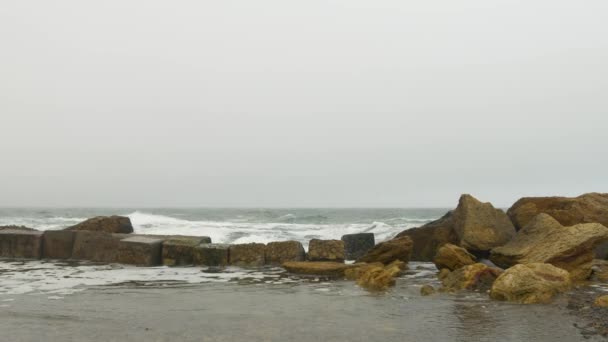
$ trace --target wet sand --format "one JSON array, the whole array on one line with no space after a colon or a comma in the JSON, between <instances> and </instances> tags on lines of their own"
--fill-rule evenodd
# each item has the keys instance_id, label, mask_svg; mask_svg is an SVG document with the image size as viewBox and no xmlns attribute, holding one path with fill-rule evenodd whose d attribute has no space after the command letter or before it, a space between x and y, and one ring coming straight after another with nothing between
<instances>
[{"instance_id":1,"label":"wet sand","mask_svg":"<svg viewBox=\"0 0 608 342\"><path fill-rule=\"evenodd\" d=\"M583 308L569 305L568 295L549 305L517 305L490 301L483 293L441 294L429 297L419 296L419 285L436 282L430 264L412 264L412 270L400 278L396 288L384 294L371 294L346 281L328 281L316 278L299 278L283 274L260 281L248 277L234 278L226 282L190 283L179 281L131 281L99 286L87 286L74 293L60 295L38 291L20 294L0 293L0 327L4 341L238 341L242 340L253 341L561 341L602 340L598 334L587 335L578 327L587 324L585 316L576 314Z\"/></svg>"}]
</instances>

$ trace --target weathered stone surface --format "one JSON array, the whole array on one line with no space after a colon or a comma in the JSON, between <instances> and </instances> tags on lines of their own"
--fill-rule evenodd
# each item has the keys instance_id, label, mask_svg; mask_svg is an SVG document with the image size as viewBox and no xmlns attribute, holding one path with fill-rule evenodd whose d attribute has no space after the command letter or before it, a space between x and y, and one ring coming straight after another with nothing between
<instances>
[{"instance_id":1,"label":"weathered stone surface","mask_svg":"<svg viewBox=\"0 0 608 342\"><path fill-rule=\"evenodd\" d=\"M128 217L120 216L101 216L92 218L73 226L66 228L66 230L87 231L92 231L110 233L117 233L128 234L133 232L133 228L130 220Z\"/></svg>"},{"instance_id":2,"label":"weathered stone surface","mask_svg":"<svg viewBox=\"0 0 608 342\"><path fill-rule=\"evenodd\" d=\"M502 210L494 208L491 203L483 203L469 195L462 195L457 208L454 212L454 229L461 241L458 245L470 251L487 252L493 248L504 245L512 239L516 232L514 226L509 218Z\"/></svg>"},{"instance_id":3,"label":"weathered stone surface","mask_svg":"<svg viewBox=\"0 0 608 342\"><path fill-rule=\"evenodd\" d=\"M74 243L75 231L55 230L49 230L44 232L43 236L42 257L49 259L70 259L72 256L72 252Z\"/></svg>"},{"instance_id":4,"label":"weathered stone surface","mask_svg":"<svg viewBox=\"0 0 608 342\"><path fill-rule=\"evenodd\" d=\"M524 304L541 303L547 303L557 294L568 290L572 284L569 272L546 263L532 263L530 264L522 264L516 265L508 269L498 277L491 288L490 297L495 300L510 301Z\"/></svg>"},{"instance_id":5,"label":"weathered stone surface","mask_svg":"<svg viewBox=\"0 0 608 342\"><path fill-rule=\"evenodd\" d=\"M249 243L247 244L241 244L231 245L229 249L230 263L232 265L240 266L244 267L253 266L261 266L265 264L266 245L261 243Z\"/></svg>"},{"instance_id":6,"label":"weathered stone surface","mask_svg":"<svg viewBox=\"0 0 608 342\"><path fill-rule=\"evenodd\" d=\"M470 195L462 195L457 208L444 216L440 219L427 224L419 228L412 228L399 233L397 237L407 236L411 237L414 243L414 249L412 255L412 260L419 261L433 261L438 248L445 244L450 243L465 248L471 253L485 255L492 248L506 244L515 234L515 230L509 218L502 210L494 208L491 203L482 203Z\"/></svg>"},{"instance_id":7,"label":"weathered stone surface","mask_svg":"<svg viewBox=\"0 0 608 342\"><path fill-rule=\"evenodd\" d=\"M112 234L108 233L82 230L84 231L75 231L74 244L72 254L73 259L89 260L90 261L112 263L117 262L117 253L120 240L121 240L130 236L127 234Z\"/></svg>"},{"instance_id":8,"label":"weathered stone surface","mask_svg":"<svg viewBox=\"0 0 608 342\"><path fill-rule=\"evenodd\" d=\"M590 279L590 280L595 281L604 282L608 282L608 260L604 260L594 259L592 263L592 275Z\"/></svg>"},{"instance_id":9,"label":"weathered stone surface","mask_svg":"<svg viewBox=\"0 0 608 342\"><path fill-rule=\"evenodd\" d=\"M356 234L347 234L342 236L340 240L344 241L345 255L345 259L350 260L356 260L364 255L375 246L375 238L373 233L358 233Z\"/></svg>"},{"instance_id":10,"label":"weathered stone surface","mask_svg":"<svg viewBox=\"0 0 608 342\"><path fill-rule=\"evenodd\" d=\"M604 295L596 298L593 305L599 307L608 307L608 295Z\"/></svg>"},{"instance_id":11,"label":"weathered stone surface","mask_svg":"<svg viewBox=\"0 0 608 342\"><path fill-rule=\"evenodd\" d=\"M442 291L476 290L483 291L490 289L493 283L502 271L498 269L489 267L487 265L480 263L475 263L475 264L464 266L448 274L441 280L443 285Z\"/></svg>"},{"instance_id":12,"label":"weathered stone surface","mask_svg":"<svg viewBox=\"0 0 608 342\"><path fill-rule=\"evenodd\" d=\"M358 285L369 290L376 291L380 291L385 290L390 287L394 286L396 282L395 278L407 267L405 262L399 260L395 260L388 265L383 267L371 267L367 268L362 272L357 280Z\"/></svg>"},{"instance_id":13,"label":"weathered stone surface","mask_svg":"<svg viewBox=\"0 0 608 342\"><path fill-rule=\"evenodd\" d=\"M380 267L380 268L384 268L384 264L377 262L373 263L358 263L352 264L353 266L352 268L348 268L344 273L346 279L351 280L356 280L360 278L361 274L365 272L371 268Z\"/></svg>"},{"instance_id":14,"label":"weathered stone surface","mask_svg":"<svg viewBox=\"0 0 608 342\"><path fill-rule=\"evenodd\" d=\"M163 241L162 250L162 265L175 266L194 265L194 248L204 243L211 243L211 239L207 237L181 236L177 236L175 237L171 237Z\"/></svg>"},{"instance_id":15,"label":"weathered stone surface","mask_svg":"<svg viewBox=\"0 0 608 342\"><path fill-rule=\"evenodd\" d=\"M225 266L229 264L229 245L225 244L215 244L202 244L194 248L193 253L193 260L196 265L215 266Z\"/></svg>"},{"instance_id":16,"label":"weathered stone surface","mask_svg":"<svg viewBox=\"0 0 608 342\"><path fill-rule=\"evenodd\" d=\"M309 249L307 257L309 261L326 261L343 262L345 259L345 251L344 242L341 240L326 240L312 239L309 243Z\"/></svg>"},{"instance_id":17,"label":"weathered stone surface","mask_svg":"<svg viewBox=\"0 0 608 342\"><path fill-rule=\"evenodd\" d=\"M600 223L608 228L608 193L589 193L574 198L562 197L529 197L518 200L507 212L507 213L518 230L522 228L535 218L538 214L543 213L550 215L560 223L565 226L571 226L583 223Z\"/></svg>"},{"instance_id":18,"label":"weathered stone surface","mask_svg":"<svg viewBox=\"0 0 608 342\"><path fill-rule=\"evenodd\" d=\"M476 263L476 258L465 249L452 244L447 243L438 249L437 253L434 259L434 262L438 270L444 269L448 269L451 271L455 270L464 266L469 265Z\"/></svg>"},{"instance_id":19,"label":"weathered stone surface","mask_svg":"<svg viewBox=\"0 0 608 342\"><path fill-rule=\"evenodd\" d=\"M420 290L421 295L424 296L429 296L435 294L436 292L435 288L431 285L426 284L428 285L423 285Z\"/></svg>"},{"instance_id":20,"label":"weathered stone surface","mask_svg":"<svg viewBox=\"0 0 608 342\"><path fill-rule=\"evenodd\" d=\"M377 245L361 258L356 261L359 262L363 262L367 263L380 262L386 265L396 260L399 260L406 263L409 261L413 246L412 240L407 236L398 238L381 243Z\"/></svg>"},{"instance_id":21,"label":"weathered stone surface","mask_svg":"<svg viewBox=\"0 0 608 342\"><path fill-rule=\"evenodd\" d=\"M351 268L357 267L358 266L334 262L329 262L295 261L292 261L281 264L288 272L296 274L313 275L335 277L337 278L344 277L345 271Z\"/></svg>"},{"instance_id":22,"label":"weathered stone surface","mask_svg":"<svg viewBox=\"0 0 608 342\"><path fill-rule=\"evenodd\" d=\"M265 259L267 264L281 264L288 261L304 261L306 253L301 243L297 241L283 241L279 242L271 242L267 244L266 249Z\"/></svg>"},{"instance_id":23,"label":"weathered stone surface","mask_svg":"<svg viewBox=\"0 0 608 342\"><path fill-rule=\"evenodd\" d=\"M18 229L5 229L0 231L0 257L9 258L18 258L39 259L41 256L42 236L43 232L37 231Z\"/></svg>"},{"instance_id":24,"label":"weathered stone surface","mask_svg":"<svg viewBox=\"0 0 608 342\"><path fill-rule=\"evenodd\" d=\"M421 227L408 229L398 234L396 238L407 236L411 238L413 242L413 248L411 258L412 261L424 261L429 262L433 260L439 247L446 243L458 244L459 242L458 236L454 230L454 225L452 216L452 212L449 212L438 220L429 223Z\"/></svg>"},{"instance_id":25,"label":"weathered stone surface","mask_svg":"<svg viewBox=\"0 0 608 342\"><path fill-rule=\"evenodd\" d=\"M155 266L161 264L161 249L163 240L154 238L138 236L134 236L120 240L118 245L117 258L117 262L125 264L129 264L141 266Z\"/></svg>"},{"instance_id":26,"label":"weathered stone surface","mask_svg":"<svg viewBox=\"0 0 608 342\"><path fill-rule=\"evenodd\" d=\"M438 279L441 280L445 279L451 272L449 269L444 268L439 271L437 275Z\"/></svg>"},{"instance_id":27,"label":"weathered stone surface","mask_svg":"<svg viewBox=\"0 0 608 342\"><path fill-rule=\"evenodd\" d=\"M549 263L570 272L573 280L580 280L588 278L591 273L591 268L594 257L594 250L597 245L608 239L608 228L596 223L580 224L568 227L564 227L552 217L547 214L540 214L519 231L515 238L507 244L492 250L490 260L500 267L507 268L515 264L538 263Z\"/></svg>"},{"instance_id":28,"label":"weathered stone surface","mask_svg":"<svg viewBox=\"0 0 608 342\"><path fill-rule=\"evenodd\" d=\"M9 225L7 226L0 226L0 231L3 230L13 230L30 231L38 231L35 229L23 226Z\"/></svg>"}]
</instances>

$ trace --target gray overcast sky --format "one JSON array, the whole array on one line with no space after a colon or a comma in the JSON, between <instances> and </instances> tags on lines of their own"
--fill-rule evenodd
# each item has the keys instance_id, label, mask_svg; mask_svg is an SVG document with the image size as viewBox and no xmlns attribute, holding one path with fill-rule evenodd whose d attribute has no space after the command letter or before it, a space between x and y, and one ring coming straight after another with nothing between
<instances>
[{"instance_id":1,"label":"gray overcast sky","mask_svg":"<svg viewBox=\"0 0 608 342\"><path fill-rule=\"evenodd\" d=\"M523 195L576 194L592 191L608 191L608 0L518 0L408 1L314 0L134 1L37 0L0 2L0 206L454 206L460 193L470 193L504 207Z\"/></svg>"}]
</instances>

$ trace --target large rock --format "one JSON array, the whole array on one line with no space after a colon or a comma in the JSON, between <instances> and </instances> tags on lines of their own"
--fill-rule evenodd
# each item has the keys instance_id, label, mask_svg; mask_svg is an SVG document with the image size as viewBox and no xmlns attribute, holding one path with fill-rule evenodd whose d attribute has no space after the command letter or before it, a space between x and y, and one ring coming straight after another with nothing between
<instances>
[{"instance_id":1,"label":"large rock","mask_svg":"<svg viewBox=\"0 0 608 342\"><path fill-rule=\"evenodd\" d=\"M193 253L193 260L196 265L215 266L225 266L229 264L229 245L225 244L219 244L212 243L208 244L202 244L194 248Z\"/></svg>"},{"instance_id":2,"label":"large rock","mask_svg":"<svg viewBox=\"0 0 608 342\"><path fill-rule=\"evenodd\" d=\"M128 217L120 216L101 216L92 218L73 226L66 228L66 230L88 231L92 231L110 233L117 233L128 234L133 232L133 228L130 220Z\"/></svg>"},{"instance_id":3,"label":"large rock","mask_svg":"<svg viewBox=\"0 0 608 342\"><path fill-rule=\"evenodd\" d=\"M239 244L231 245L229 249L230 264L243 267L261 266L265 264L265 259L266 245L261 243L249 243L247 244Z\"/></svg>"},{"instance_id":4,"label":"large rock","mask_svg":"<svg viewBox=\"0 0 608 342\"><path fill-rule=\"evenodd\" d=\"M444 269L448 269L451 271L453 271L464 266L469 265L476 263L476 258L465 249L452 244L448 243L439 248L435 257L434 262L438 270Z\"/></svg>"},{"instance_id":5,"label":"large rock","mask_svg":"<svg viewBox=\"0 0 608 342\"><path fill-rule=\"evenodd\" d=\"M412 238L414 245L412 260L421 261L432 261L439 247L447 243L451 243L465 248L473 254L486 255L492 248L503 245L509 241L515 234L515 229L509 218L502 210L494 208L491 203L482 203L470 195L462 195L457 208L440 219L427 224L422 227L409 229L400 233L396 237L408 236Z\"/></svg>"},{"instance_id":6,"label":"large rock","mask_svg":"<svg viewBox=\"0 0 608 342\"><path fill-rule=\"evenodd\" d=\"M406 236L404 237L398 238L381 243L377 245L361 258L356 261L368 263L379 262L387 265L396 260L399 260L406 263L410 260L410 256L412 251L413 245L412 239Z\"/></svg>"},{"instance_id":7,"label":"large rock","mask_svg":"<svg viewBox=\"0 0 608 342\"><path fill-rule=\"evenodd\" d=\"M121 240L130 236L127 234L113 234L101 232L87 231L75 231L74 243L72 253L72 258L75 259L86 260L98 262L112 263L117 262L117 253L120 240Z\"/></svg>"},{"instance_id":8,"label":"large rock","mask_svg":"<svg viewBox=\"0 0 608 342\"><path fill-rule=\"evenodd\" d=\"M0 230L0 257L9 258L17 258L38 259L41 257L42 245L42 238L43 232L23 229L8 229Z\"/></svg>"},{"instance_id":9,"label":"large rock","mask_svg":"<svg viewBox=\"0 0 608 342\"><path fill-rule=\"evenodd\" d=\"M309 261L326 261L343 262L345 259L345 251L344 242L341 240L328 240L312 239L309 243L309 249L307 257Z\"/></svg>"},{"instance_id":10,"label":"large rock","mask_svg":"<svg viewBox=\"0 0 608 342\"><path fill-rule=\"evenodd\" d=\"M163 240L151 237L137 236L126 238L119 241L117 255L117 262L125 264L129 264L141 266L155 266L161 264L161 249Z\"/></svg>"},{"instance_id":11,"label":"large rock","mask_svg":"<svg viewBox=\"0 0 608 342\"><path fill-rule=\"evenodd\" d=\"M356 234L347 234L342 236L341 239L344 243L345 255L345 259L350 260L356 260L364 255L375 246L375 238L373 233L358 233Z\"/></svg>"},{"instance_id":12,"label":"large rock","mask_svg":"<svg viewBox=\"0 0 608 342\"><path fill-rule=\"evenodd\" d=\"M396 277L400 275L407 267L405 262L399 260L395 260L388 265L381 267L379 266L366 268L360 275L357 280L358 285L366 289L374 291L383 291L395 285L396 281Z\"/></svg>"},{"instance_id":13,"label":"large rock","mask_svg":"<svg viewBox=\"0 0 608 342\"><path fill-rule=\"evenodd\" d=\"M267 264L277 264L279 265L289 261L304 261L306 253L301 243L297 241L282 241L280 242L271 242L267 244L266 249L265 259Z\"/></svg>"},{"instance_id":14,"label":"large rock","mask_svg":"<svg viewBox=\"0 0 608 342\"><path fill-rule=\"evenodd\" d=\"M559 223L565 226L571 226L582 223L600 223L608 228L608 193L589 193L574 198L562 197L530 197L519 199L507 212L507 213L518 230L524 227L540 213L544 213L549 215L556 219Z\"/></svg>"},{"instance_id":15,"label":"large rock","mask_svg":"<svg viewBox=\"0 0 608 342\"><path fill-rule=\"evenodd\" d=\"M209 237L179 236L170 237L163 241L162 252L162 265L175 266L194 265L194 248L204 243L211 243L211 239Z\"/></svg>"},{"instance_id":16,"label":"large rock","mask_svg":"<svg viewBox=\"0 0 608 342\"><path fill-rule=\"evenodd\" d=\"M569 272L549 264L543 263L532 263L530 264L519 264L508 269L499 276L494 283L491 289L490 296L492 299L526 304L539 303L547 303L557 294L568 290L572 284Z\"/></svg>"},{"instance_id":17,"label":"large rock","mask_svg":"<svg viewBox=\"0 0 608 342\"><path fill-rule=\"evenodd\" d=\"M346 270L357 267L359 265L352 265L334 262L323 262L301 261L292 261L281 264L289 273L308 275L326 276L338 278L344 277Z\"/></svg>"},{"instance_id":18,"label":"large rock","mask_svg":"<svg viewBox=\"0 0 608 342\"><path fill-rule=\"evenodd\" d=\"M433 260L439 247L447 243L458 244L459 240L454 228L452 212L449 212L441 218L418 228L412 228L399 233L396 238L407 236L411 238L413 242L413 247L411 257L411 261L424 261L429 262Z\"/></svg>"},{"instance_id":19,"label":"large rock","mask_svg":"<svg viewBox=\"0 0 608 342\"><path fill-rule=\"evenodd\" d=\"M464 266L446 275L441 281L443 285L442 291L446 291L475 290L484 291L490 289L491 285L501 273L501 269L493 268L481 263L475 263L475 264Z\"/></svg>"},{"instance_id":20,"label":"large rock","mask_svg":"<svg viewBox=\"0 0 608 342\"><path fill-rule=\"evenodd\" d=\"M74 239L76 232L63 230L49 230L44 232L43 237L42 257L48 259L70 259L72 256L72 252L74 243Z\"/></svg>"},{"instance_id":21,"label":"large rock","mask_svg":"<svg viewBox=\"0 0 608 342\"><path fill-rule=\"evenodd\" d=\"M490 260L500 267L507 268L516 264L539 263L549 263L555 266L569 271L574 280L580 280L588 278L591 273L595 247L604 241L608 240L608 228L596 223L581 224L565 227L552 217L547 214L540 214L519 231L515 238L507 244L492 250Z\"/></svg>"}]
</instances>

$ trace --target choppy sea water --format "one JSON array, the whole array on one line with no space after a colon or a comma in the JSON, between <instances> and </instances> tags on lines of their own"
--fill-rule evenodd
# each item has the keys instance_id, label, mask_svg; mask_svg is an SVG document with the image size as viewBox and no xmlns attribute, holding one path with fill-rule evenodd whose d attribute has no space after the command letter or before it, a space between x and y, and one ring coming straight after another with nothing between
<instances>
[{"instance_id":1,"label":"choppy sea water","mask_svg":"<svg viewBox=\"0 0 608 342\"><path fill-rule=\"evenodd\" d=\"M60 229L73 225L91 217L102 215L122 215L130 217L136 233L145 234L163 234L209 236L215 243L239 243L260 242L265 243L273 241L296 240L307 246L309 240L314 238L327 239L338 239L345 234L364 232L374 233L377 242L383 241L406 229L418 226L442 216L449 209L224 209L204 208L192 209L160 208L154 209L124 208L120 209L94 208L51 209L23 208L13 209L0 207L0 225L21 225L41 230Z\"/></svg>"}]
</instances>

